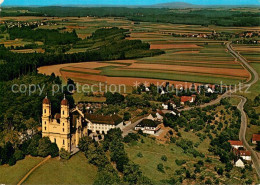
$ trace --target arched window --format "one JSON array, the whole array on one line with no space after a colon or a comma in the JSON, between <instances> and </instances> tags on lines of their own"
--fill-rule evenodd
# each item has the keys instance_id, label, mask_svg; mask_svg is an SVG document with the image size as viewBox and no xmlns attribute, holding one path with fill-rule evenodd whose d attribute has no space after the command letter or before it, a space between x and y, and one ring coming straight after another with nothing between
<instances>
[{"instance_id":1,"label":"arched window","mask_svg":"<svg viewBox=\"0 0 260 185\"><path fill-rule=\"evenodd\" d=\"M65 140L63 138L63 145L65 145Z\"/></svg>"},{"instance_id":2,"label":"arched window","mask_svg":"<svg viewBox=\"0 0 260 185\"><path fill-rule=\"evenodd\" d=\"M45 120L45 124L46 126L46 122Z\"/></svg>"},{"instance_id":3,"label":"arched window","mask_svg":"<svg viewBox=\"0 0 260 185\"><path fill-rule=\"evenodd\" d=\"M44 113L46 113L46 109L44 109Z\"/></svg>"},{"instance_id":4,"label":"arched window","mask_svg":"<svg viewBox=\"0 0 260 185\"><path fill-rule=\"evenodd\" d=\"M45 126L45 130L46 132L46 128Z\"/></svg>"},{"instance_id":5,"label":"arched window","mask_svg":"<svg viewBox=\"0 0 260 185\"><path fill-rule=\"evenodd\" d=\"M56 143L56 138L54 138L54 143Z\"/></svg>"},{"instance_id":6,"label":"arched window","mask_svg":"<svg viewBox=\"0 0 260 185\"><path fill-rule=\"evenodd\" d=\"M64 127L64 122L63 125Z\"/></svg>"},{"instance_id":7,"label":"arched window","mask_svg":"<svg viewBox=\"0 0 260 185\"><path fill-rule=\"evenodd\" d=\"M64 133L64 129L63 127L63 131Z\"/></svg>"},{"instance_id":8,"label":"arched window","mask_svg":"<svg viewBox=\"0 0 260 185\"><path fill-rule=\"evenodd\" d=\"M63 110L63 114L64 116L64 112Z\"/></svg>"}]
</instances>

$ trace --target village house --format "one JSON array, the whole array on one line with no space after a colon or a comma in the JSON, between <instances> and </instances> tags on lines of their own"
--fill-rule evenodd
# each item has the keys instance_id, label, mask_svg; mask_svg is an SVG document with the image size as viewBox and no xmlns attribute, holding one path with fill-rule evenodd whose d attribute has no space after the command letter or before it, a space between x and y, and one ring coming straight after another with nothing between
<instances>
[{"instance_id":1,"label":"village house","mask_svg":"<svg viewBox=\"0 0 260 185\"><path fill-rule=\"evenodd\" d=\"M236 140L228 140L228 141L233 149L236 149L243 148L243 144L242 141Z\"/></svg>"},{"instance_id":2,"label":"village house","mask_svg":"<svg viewBox=\"0 0 260 185\"><path fill-rule=\"evenodd\" d=\"M234 153L238 158L242 158L244 160L249 161L253 160L251 158L251 152L246 150L244 150L234 149Z\"/></svg>"},{"instance_id":3,"label":"village house","mask_svg":"<svg viewBox=\"0 0 260 185\"><path fill-rule=\"evenodd\" d=\"M181 104L183 105L187 102L191 103L195 102L196 95L191 95L193 96L181 96Z\"/></svg>"},{"instance_id":4,"label":"village house","mask_svg":"<svg viewBox=\"0 0 260 185\"><path fill-rule=\"evenodd\" d=\"M252 141L253 144L257 144L257 142L260 142L260 134L253 134Z\"/></svg>"},{"instance_id":5,"label":"village house","mask_svg":"<svg viewBox=\"0 0 260 185\"><path fill-rule=\"evenodd\" d=\"M235 166L240 168L244 168L245 166L244 162L240 159L239 159L235 162Z\"/></svg>"},{"instance_id":6,"label":"village house","mask_svg":"<svg viewBox=\"0 0 260 185\"><path fill-rule=\"evenodd\" d=\"M100 115L96 115L88 113L84 113L76 107L76 108L70 110L68 101L65 97L61 102L61 112L54 115L53 118L51 111L51 104L50 100L46 97L43 101L42 122L42 137L49 137L52 143L56 143L59 149L63 148L70 152L74 150L78 147L79 141L82 137L91 135L94 137L100 134L107 134L108 131L113 128L118 128L123 129L123 119L117 115L106 116Z\"/></svg>"},{"instance_id":7,"label":"village house","mask_svg":"<svg viewBox=\"0 0 260 185\"><path fill-rule=\"evenodd\" d=\"M144 133L153 135L157 133L161 128L160 122L151 120L152 119L143 119L142 121L135 126L135 130L142 130L143 132Z\"/></svg>"},{"instance_id":8,"label":"village house","mask_svg":"<svg viewBox=\"0 0 260 185\"><path fill-rule=\"evenodd\" d=\"M159 121L159 122L163 121L163 119L164 113L161 111L157 111L156 113L152 113L148 115L146 119L148 119L154 121Z\"/></svg>"},{"instance_id":9,"label":"village house","mask_svg":"<svg viewBox=\"0 0 260 185\"><path fill-rule=\"evenodd\" d=\"M168 110L171 109L176 108L176 107L175 103L171 100L169 100L165 102L162 104L162 106L164 110Z\"/></svg>"}]
</instances>

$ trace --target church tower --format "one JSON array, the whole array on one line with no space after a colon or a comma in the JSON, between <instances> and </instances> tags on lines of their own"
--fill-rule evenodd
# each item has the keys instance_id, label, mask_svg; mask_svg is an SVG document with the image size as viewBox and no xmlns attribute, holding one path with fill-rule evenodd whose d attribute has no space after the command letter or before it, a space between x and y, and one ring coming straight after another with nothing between
<instances>
[{"instance_id":1,"label":"church tower","mask_svg":"<svg viewBox=\"0 0 260 185\"><path fill-rule=\"evenodd\" d=\"M69 108L69 104L64 94L64 98L61 102L61 113L60 122L62 130L61 134L62 136L63 141L62 146L65 150L70 151L71 146L70 139L70 125Z\"/></svg>"},{"instance_id":2,"label":"church tower","mask_svg":"<svg viewBox=\"0 0 260 185\"><path fill-rule=\"evenodd\" d=\"M43 101L42 108L42 136L44 137L47 132L48 134L49 130L49 126L51 119L51 105L50 101L47 96L46 96Z\"/></svg>"}]
</instances>

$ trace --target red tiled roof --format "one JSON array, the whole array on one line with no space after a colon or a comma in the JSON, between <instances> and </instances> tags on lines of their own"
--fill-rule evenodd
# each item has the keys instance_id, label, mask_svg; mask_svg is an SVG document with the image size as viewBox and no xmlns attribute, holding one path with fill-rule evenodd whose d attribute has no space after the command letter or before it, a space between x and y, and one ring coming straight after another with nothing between
<instances>
[{"instance_id":1,"label":"red tiled roof","mask_svg":"<svg viewBox=\"0 0 260 185\"><path fill-rule=\"evenodd\" d=\"M260 141L260 134L253 134L252 141Z\"/></svg>"},{"instance_id":2,"label":"red tiled roof","mask_svg":"<svg viewBox=\"0 0 260 185\"><path fill-rule=\"evenodd\" d=\"M251 156L251 152L250 151L240 150L239 151L240 156Z\"/></svg>"},{"instance_id":3,"label":"red tiled roof","mask_svg":"<svg viewBox=\"0 0 260 185\"><path fill-rule=\"evenodd\" d=\"M191 96L182 96L181 98L181 102L187 102L190 101L188 102L192 101L193 97Z\"/></svg>"},{"instance_id":4,"label":"red tiled roof","mask_svg":"<svg viewBox=\"0 0 260 185\"><path fill-rule=\"evenodd\" d=\"M239 145L243 146L243 145L242 141L236 140L229 140L228 143L229 141L230 145L234 146L235 145Z\"/></svg>"},{"instance_id":5,"label":"red tiled roof","mask_svg":"<svg viewBox=\"0 0 260 185\"><path fill-rule=\"evenodd\" d=\"M63 99L61 102L61 105L68 105L68 100L67 99Z\"/></svg>"}]
</instances>

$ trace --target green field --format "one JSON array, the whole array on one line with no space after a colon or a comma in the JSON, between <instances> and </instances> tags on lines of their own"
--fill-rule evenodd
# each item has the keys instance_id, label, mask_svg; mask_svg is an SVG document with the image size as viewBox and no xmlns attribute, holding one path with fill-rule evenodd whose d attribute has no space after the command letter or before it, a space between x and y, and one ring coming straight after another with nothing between
<instances>
[{"instance_id":1,"label":"green field","mask_svg":"<svg viewBox=\"0 0 260 185\"><path fill-rule=\"evenodd\" d=\"M0 166L0 183L3 184L17 184L31 169L43 160L43 158L37 157L31 157L27 156L24 160L21 160L17 162L14 166L10 166L6 165Z\"/></svg>"},{"instance_id":2,"label":"green field","mask_svg":"<svg viewBox=\"0 0 260 185\"><path fill-rule=\"evenodd\" d=\"M87 159L86 158L83 153L79 153L75 155L69 160L67 161L62 161L57 158L51 159L49 160L32 173L29 177L25 182L25 184L76 184L74 185L83 184L93 184L97 172L97 168L94 166L89 164Z\"/></svg>"}]
</instances>

